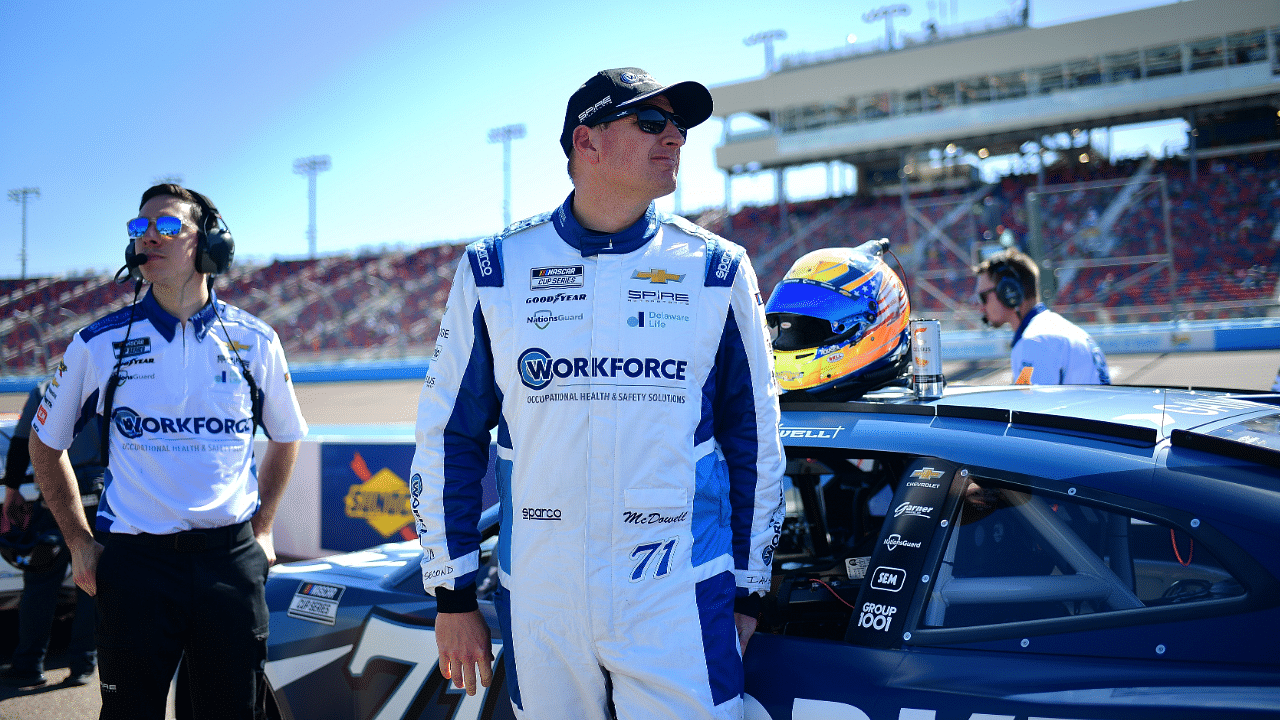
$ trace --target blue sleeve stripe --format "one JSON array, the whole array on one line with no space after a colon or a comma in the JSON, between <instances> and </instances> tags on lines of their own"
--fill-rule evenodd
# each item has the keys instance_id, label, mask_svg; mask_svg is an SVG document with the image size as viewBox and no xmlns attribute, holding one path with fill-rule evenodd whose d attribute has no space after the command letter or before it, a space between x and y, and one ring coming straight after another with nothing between
<instances>
[{"instance_id":1,"label":"blue sleeve stripe","mask_svg":"<svg viewBox=\"0 0 1280 720\"><path fill-rule=\"evenodd\" d=\"M74 435L79 435L85 426L93 417L97 416L97 403L99 395L99 390L95 389L86 400L80 411L73 430Z\"/></svg>"},{"instance_id":2,"label":"blue sleeve stripe","mask_svg":"<svg viewBox=\"0 0 1280 720\"><path fill-rule=\"evenodd\" d=\"M721 242L715 238L707 240L706 253L706 262L704 283L705 287L732 287L737 268L741 261L741 254L736 249Z\"/></svg>"},{"instance_id":3,"label":"blue sleeve stripe","mask_svg":"<svg viewBox=\"0 0 1280 720\"><path fill-rule=\"evenodd\" d=\"M503 273L501 261L501 235L474 242L467 247L467 256L470 263L474 280L477 287L503 287Z\"/></svg>"},{"instance_id":4,"label":"blue sleeve stripe","mask_svg":"<svg viewBox=\"0 0 1280 720\"><path fill-rule=\"evenodd\" d=\"M755 389L746 350L731 306L726 317L725 325L712 374L717 377L714 395L714 434L726 459L729 471L731 522L735 568L748 569L758 472L759 439L755 407Z\"/></svg>"},{"instance_id":5,"label":"blue sleeve stripe","mask_svg":"<svg viewBox=\"0 0 1280 720\"><path fill-rule=\"evenodd\" d=\"M453 410L443 432L444 463L443 512L446 520L445 535L450 557L459 558L477 550L481 539L477 527L482 509L482 479L487 471L491 429L499 418L500 400L496 392L487 327L481 309L477 303L473 315L474 340L468 364L463 376Z\"/></svg>"}]
</instances>

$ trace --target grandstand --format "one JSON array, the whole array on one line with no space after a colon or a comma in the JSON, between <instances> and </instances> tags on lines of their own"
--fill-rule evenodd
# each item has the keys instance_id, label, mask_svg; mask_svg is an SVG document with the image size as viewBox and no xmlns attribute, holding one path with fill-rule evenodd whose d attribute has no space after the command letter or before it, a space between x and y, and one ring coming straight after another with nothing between
<instances>
[{"instance_id":1,"label":"grandstand","mask_svg":"<svg viewBox=\"0 0 1280 720\"><path fill-rule=\"evenodd\" d=\"M762 129L727 133L716 161L730 176L760 171L779 171L816 162L856 165L859 179L856 194L819 200L707 211L691 219L747 247L767 295L798 256L811 249L889 237L905 271L916 316L940 317L949 330L978 327L969 267L984 254L1009 243L1031 251L1046 269L1047 302L1076 321L1104 324L1280 315L1280 115L1280 5L1242 0L1192 1L1038 30L1018 23L974 28L935 28L936 34L903 37L900 49L846 50L785 58L778 73L713 89L718 115L728 120L749 114ZM217 285L219 296L259 316L277 329L293 362L430 355L462 243L234 267ZM132 287L102 277L0 280L0 375L45 373L78 328L130 299ZM1195 133L1183 157L1111 160L1088 143L1088 130L1131 122L1185 117ZM984 181L969 160L1010 152L1028 156L995 182Z\"/></svg>"}]
</instances>

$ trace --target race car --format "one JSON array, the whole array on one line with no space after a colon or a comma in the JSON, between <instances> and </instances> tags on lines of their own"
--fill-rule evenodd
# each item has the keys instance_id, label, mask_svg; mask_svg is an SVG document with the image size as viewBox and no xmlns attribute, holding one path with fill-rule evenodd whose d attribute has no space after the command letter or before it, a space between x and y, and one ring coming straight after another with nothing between
<instances>
[{"instance_id":1,"label":"race car","mask_svg":"<svg viewBox=\"0 0 1280 720\"><path fill-rule=\"evenodd\" d=\"M1124 386L949 387L940 400L921 401L904 389L884 389L853 403L784 404L780 431L787 451L787 514L758 631L746 650L746 717L752 720L1042 718L1255 718L1280 716L1280 475L1280 413L1275 396ZM266 670L274 718L299 719L512 718L501 662L495 664L493 685L472 697L452 688L436 668L433 599L422 591L417 543L412 541L273 568L267 588L272 621ZM491 603L492 575L477 587L499 661L504 647ZM486 561L496 543L499 515L495 506L482 515Z\"/></svg>"}]
</instances>

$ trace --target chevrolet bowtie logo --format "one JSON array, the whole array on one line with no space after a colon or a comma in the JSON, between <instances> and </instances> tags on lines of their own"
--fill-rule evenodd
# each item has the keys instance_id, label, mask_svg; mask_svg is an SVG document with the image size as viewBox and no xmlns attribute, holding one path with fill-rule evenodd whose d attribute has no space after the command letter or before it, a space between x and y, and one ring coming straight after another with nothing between
<instances>
[{"instance_id":1,"label":"chevrolet bowtie logo","mask_svg":"<svg viewBox=\"0 0 1280 720\"><path fill-rule=\"evenodd\" d=\"M646 279L655 284L665 284L668 282L682 282L684 275L675 274L671 274L662 269L652 269L648 272L635 271L631 279Z\"/></svg>"},{"instance_id":2,"label":"chevrolet bowtie logo","mask_svg":"<svg viewBox=\"0 0 1280 720\"><path fill-rule=\"evenodd\" d=\"M243 350L248 351L246 350L252 349L250 345L241 344L236 341L230 341L230 346L232 350L237 352Z\"/></svg>"},{"instance_id":3,"label":"chevrolet bowtie logo","mask_svg":"<svg viewBox=\"0 0 1280 720\"><path fill-rule=\"evenodd\" d=\"M932 480L941 477L945 473L935 470L931 467L927 467L915 471L911 473L911 477L913 477L925 480Z\"/></svg>"}]
</instances>

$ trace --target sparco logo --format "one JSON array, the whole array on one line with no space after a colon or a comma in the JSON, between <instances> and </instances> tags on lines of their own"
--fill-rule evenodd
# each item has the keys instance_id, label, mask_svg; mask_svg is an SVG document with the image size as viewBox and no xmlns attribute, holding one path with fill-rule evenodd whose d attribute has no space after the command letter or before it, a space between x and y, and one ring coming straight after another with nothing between
<instances>
[{"instance_id":1,"label":"sparco logo","mask_svg":"<svg viewBox=\"0 0 1280 720\"><path fill-rule=\"evenodd\" d=\"M522 384L533 390L540 390L549 386L553 378L602 377L614 378L618 377L684 380L688 361L671 359L602 357L594 358L552 358L546 350L531 347L519 355L517 362Z\"/></svg>"},{"instance_id":2,"label":"sparco logo","mask_svg":"<svg viewBox=\"0 0 1280 720\"><path fill-rule=\"evenodd\" d=\"M537 296L532 296L526 299L526 304L536 304L543 303L548 304L563 301L571 301L586 300L586 293L557 293L553 295Z\"/></svg>"},{"instance_id":3,"label":"sparco logo","mask_svg":"<svg viewBox=\"0 0 1280 720\"><path fill-rule=\"evenodd\" d=\"M251 418L224 418L210 417L158 418L144 417L127 407L119 407L112 414L112 419L119 432L126 438L137 439L145 433L192 434L228 435L246 433L250 432Z\"/></svg>"},{"instance_id":4,"label":"sparco logo","mask_svg":"<svg viewBox=\"0 0 1280 720\"><path fill-rule=\"evenodd\" d=\"M476 252L476 259L481 275L487 277L493 273L492 263L488 249L484 246L480 246Z\"/></svg>"},{"instance_id":5,"label":"sparco logo","mask_svg":"<svg viewBox=\"0 0 1280 720\"><path fill-rule=\"evenodd\" d=\"M900 534L894 533L887 537L883 542L889 551L893 551L898 547L903 547L917 549L921 548L921 542L917 541L906 541L901 538Z\"/></svg>"},{"instance_id":6,"label":"sparco logo","mask_svg":"<svg viewBox=\"0 0 1280 720\"><path fill-rule=\"evenodd\" d=\"M897 608L881 604L868 602L863 605L858 623L860 627L887 632Z\"/></svg>"},{"instance_id":7,"label":"sparco logo","mask_svg":"<svg viewBox=\"0 0 1280 720\"><path fill-rule=\"evenodd\" d=\"M715 274L718 279L723 280L727 277L728 273L733 261L733 257L728 253L722 254L716 270Z\"/></svg>"},{"instance_id":8,"label":"sparco logo","mask_svg":"<svg viewBox=\"0 0 1280 720\"><path fill-rule=\"evenodd\" d=\"M549 508L522 508L522 515L525 520L539 520L560 521L562 517L561 509Z\"/></svg>"},{"instance_id":9,"label":"sparco logo","mask_svg":"<svg viewBox=\"0 0 1280 720\"><path fill-rule=\"evenodd\" d=\"M894 509L894 517L909 516L928 518L931 514L933 508L924 506L914 505L905 502Z\"/></svg>"},{"instance_id":10,"label":"sparco logo","mask_svg":"<svg viewBox=\"0 0 1280 720\"><path fill-rule=\"evenodd\" d=\"M668 524L680 522L684 521L688 517L688 512L683 512L677 515L669 516L665 516L658 512L643 513L631 511L624 511L624 522L628 524L639 525L647 525Z\"/></svg>"}]
</instances>

